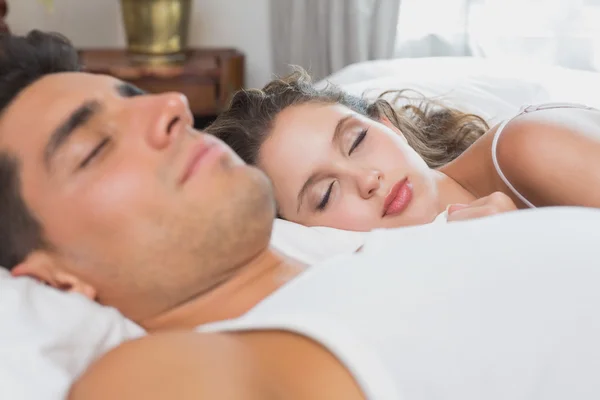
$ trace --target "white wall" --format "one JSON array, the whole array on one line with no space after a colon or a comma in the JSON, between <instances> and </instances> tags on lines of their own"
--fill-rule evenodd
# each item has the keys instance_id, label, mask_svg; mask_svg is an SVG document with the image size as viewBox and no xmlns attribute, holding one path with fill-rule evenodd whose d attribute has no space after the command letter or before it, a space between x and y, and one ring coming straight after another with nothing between
<instances>
[{"instance_id":1,"label":"white wall","mask_svg":"<svg viewBox=\"0 0 600 400\"><path fill-rule=\"evenodd\" d=\"M234 47L246 54L246 85L250 87L260 87L271 78L272 64L269 19L269 0L194 0L194 9L190 29L190 46L209 46ZM23 34L32 29L60 32L68 37L78 47L124 47L125 41L118 0L55 0L55 10L51 14L41 5L39 0L8 0L9 10L7 21L13 33Z\"/></svg>"}]
</instances>

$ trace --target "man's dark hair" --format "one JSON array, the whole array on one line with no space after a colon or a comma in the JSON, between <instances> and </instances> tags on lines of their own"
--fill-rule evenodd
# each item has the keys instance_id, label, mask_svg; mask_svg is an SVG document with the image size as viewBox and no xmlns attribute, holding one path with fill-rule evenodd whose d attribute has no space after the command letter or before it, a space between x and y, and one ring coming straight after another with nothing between
<instances>
[{"instance_id":1,"label":"man's dark hair","mask_svg":"<svg viewBox=\"0 0 600 400\"><path fill-rule=\"evenodd\" d=\"M6 33L0 35L0 118L6 109L19 94L24 89L39 79L49 74L61 72L71 72L80 70L77 52L67 39L60 35L33 31L23 37ZM45 242L41 225L28 208L21 194L20 169L20 162L17 156L0 148L0 265L10 270L24 260L31 252L44 246Z\"/></svg>"}]
</instances>

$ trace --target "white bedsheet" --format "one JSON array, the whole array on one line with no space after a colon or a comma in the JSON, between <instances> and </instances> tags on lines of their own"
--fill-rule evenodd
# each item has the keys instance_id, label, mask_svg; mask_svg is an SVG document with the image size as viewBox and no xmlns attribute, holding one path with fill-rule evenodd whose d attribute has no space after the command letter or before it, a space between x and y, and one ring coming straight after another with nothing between
<instances>
[{"instance_id":1,"label":"white bedsheet","mask_svg":"<svg viewBox=\"0 0 600 400\"><path fill-rule=\"evenodd\" d=\"M135 324L124 318L115 309L100 306L77 294L66 294L40 284L30 278L12 278L5 269L0 268L0 399L5 400L36 399L63 399L73 379L85 369L87 365L97 357L128 338L133 338L143 334L143 330Z\"/></svg>"}]
</instances>

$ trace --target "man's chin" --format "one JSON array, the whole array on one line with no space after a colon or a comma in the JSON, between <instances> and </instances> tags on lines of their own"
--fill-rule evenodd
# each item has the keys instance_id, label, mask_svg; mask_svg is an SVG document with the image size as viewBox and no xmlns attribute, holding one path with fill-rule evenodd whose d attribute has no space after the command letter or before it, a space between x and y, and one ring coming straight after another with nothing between
<instances>
[{"instance_id":1,"label":"man's chin","mask_svg":"<svg viewBox=\"0 0 600 400\"><path fill-rule=\"evenodd\" d=\"M239 217L251 220L259 218L269 219L270 224L275 217L276 209L272 183L263 171L256 167L245 164L235 166L229 178L232 179L227 186L229 187L227 198L222 201L232 201L231 207L236 209L235 214L239 214Z\"/></svg>"}]
</instances>

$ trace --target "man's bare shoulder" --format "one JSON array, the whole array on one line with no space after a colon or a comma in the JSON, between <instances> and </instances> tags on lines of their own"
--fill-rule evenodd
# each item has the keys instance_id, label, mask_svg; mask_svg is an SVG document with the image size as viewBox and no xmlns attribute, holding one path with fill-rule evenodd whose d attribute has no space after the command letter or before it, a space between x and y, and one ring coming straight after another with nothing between
<instances>
[{"instance_id":1,"label":"man's bare shoulder","mask_svg":"<svg viewBox=\"0 0 600 400\"><path fill-rule=\"evenodd\" d=\"M202 334L191 331L152 334L123 344L108 353L92 365L72 387L69 396L70 400L84 399L88 400L114 398L173 399L223 398L232 399L241 399L266 398L252 354L240 340L234 336L223 334Z\"/></svg>"}]
</instances>

